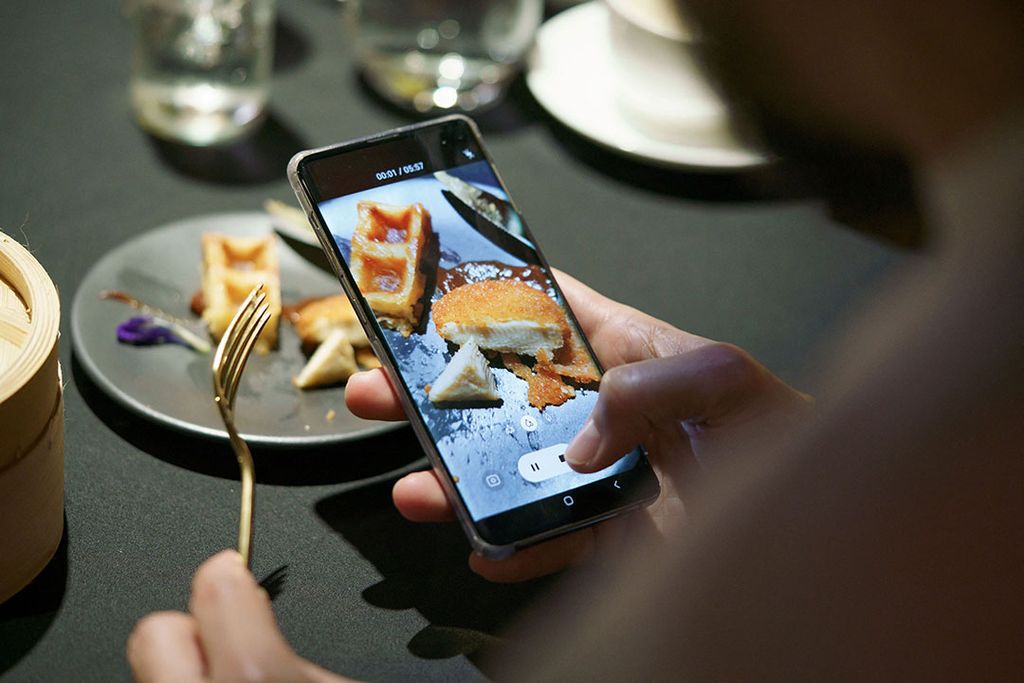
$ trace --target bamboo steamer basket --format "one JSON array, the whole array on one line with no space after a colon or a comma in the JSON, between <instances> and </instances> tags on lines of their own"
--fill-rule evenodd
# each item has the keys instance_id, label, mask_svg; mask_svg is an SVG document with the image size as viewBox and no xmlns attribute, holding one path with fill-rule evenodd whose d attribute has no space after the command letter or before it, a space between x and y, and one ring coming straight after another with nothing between
<instances>
[{"instance_id":1,"label":"bamboo steamer basket","mask_svg":"<svg viewBox=\"0 0 1024 683\"><path fill-rule=\"evenodd\" d=\"M63 530L63 403L58 351L59 327L59 300L55 286L42 267L26 249L0 231L0 604L27 585L46 565L56 552Z\"/></svg>"}]
</instances>

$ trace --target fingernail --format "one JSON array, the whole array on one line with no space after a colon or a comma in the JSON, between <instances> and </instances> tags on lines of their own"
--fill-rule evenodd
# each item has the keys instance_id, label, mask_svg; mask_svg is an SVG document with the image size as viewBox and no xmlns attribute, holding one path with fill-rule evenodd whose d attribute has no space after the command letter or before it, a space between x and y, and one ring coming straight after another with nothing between
<instances>
[{"instance_id":1,"label":"fingernail","mask_svg":"<svg viewBox=\"0 0 1024 683\"><path fill-rule=\"evenodd\" d=\"M566 460L571 466L578 467L587 465L592 461L597 452L601 440L601 436L592 418L588 418L584 426L569 445L565 453Z\"/></svg>"}]
</instances>

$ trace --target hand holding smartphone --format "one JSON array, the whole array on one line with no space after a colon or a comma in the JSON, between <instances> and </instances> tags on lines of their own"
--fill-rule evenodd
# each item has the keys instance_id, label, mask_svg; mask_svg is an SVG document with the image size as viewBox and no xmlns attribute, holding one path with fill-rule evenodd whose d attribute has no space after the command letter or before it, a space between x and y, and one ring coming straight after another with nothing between
<instances>
[{"instance_id":1,"label":"hand holding smartphone","mask_svg":"<svg viewBox=\"0 0 1024 683\"><path fill-rule=\"evenodd\" d=\"M471 120L457 115L344 144L298 154L289 165L289 178L377 353L473 547L489 557L500 557L540 540L577 529L655 500L660 488L641 448L600 472L580 475L564 462L564 450L594 408L601 371L534 240L493 167Z\"/></svg>"}]
</instances>

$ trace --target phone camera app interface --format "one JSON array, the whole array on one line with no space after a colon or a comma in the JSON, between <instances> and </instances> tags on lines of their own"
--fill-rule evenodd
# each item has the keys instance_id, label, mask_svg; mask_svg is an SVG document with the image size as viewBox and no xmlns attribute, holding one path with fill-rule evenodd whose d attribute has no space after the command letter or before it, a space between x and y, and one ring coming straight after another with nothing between
<instances>
[{"instance_id":1,"label":"phone camera app interface","mask_svg":"<svg viewBox=\"0 0 1024 683\"><path fill-rule=\"evenodd\" d=\"M373 312L401 376L472 518L479 520L551 496L561 502L566 492L633 467L639 455L633 454L600 473L578 474L565 463L564 450L595 407L600 373L491 166L474 147L459 148L442 167L413 157L383 169L368 169L374 187L321 200L318 207L359 290Z\"/></svg>"}]
</instances>

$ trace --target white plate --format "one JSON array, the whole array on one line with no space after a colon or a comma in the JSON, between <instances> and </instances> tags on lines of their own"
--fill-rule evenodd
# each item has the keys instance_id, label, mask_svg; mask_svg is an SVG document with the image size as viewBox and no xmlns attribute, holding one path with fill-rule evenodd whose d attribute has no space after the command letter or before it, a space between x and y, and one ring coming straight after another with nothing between
<instances>
[{"instance_id":1,"label":"white plate","mask_svg":"<svg viewBox=\"0 0 1024 683\"><path fill-rule=\"evenodd\" d=\"M527 84L536 99L558 120L578 133L607 148L641 160L675 168L708 171L734 171L762 166L771 160L754 149L717 140L701 145L653 138L628 122L614 100L612 78L613 71L609 37L609 11L601 0L595 0L559 13L543 25L538 33L535 46L528 60Z\"/></svg>"}]
</instances>

